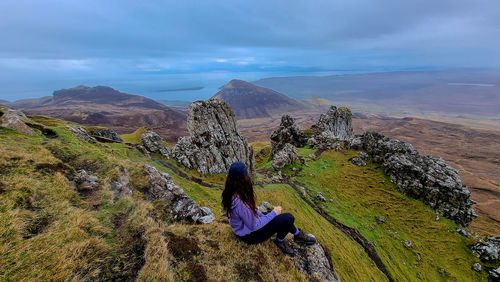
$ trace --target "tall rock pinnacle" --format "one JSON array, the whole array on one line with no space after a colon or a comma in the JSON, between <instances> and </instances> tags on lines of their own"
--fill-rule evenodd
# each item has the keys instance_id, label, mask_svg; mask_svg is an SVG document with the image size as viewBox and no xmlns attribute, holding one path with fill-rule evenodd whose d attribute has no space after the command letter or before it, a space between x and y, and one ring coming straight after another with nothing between
<instances>
[{"instance_id":1,"label":"tall rock pinnacle","mask_svg":"<svg viewBox=\"0 0 500 282\"><path fill-rule=\"evenodd\" d=\"M197 101L190 104L188 111L187 126L190 136L186 137L181 137L176 145L172 150L172 157L185 167L195 169L203 174L213 174L226 173L233 162L240 161L244 162L252 172L254 168L254 155L253 148L248 144L247 140L240 132L237 126L235 115L228 103L220 99L211 99L206 101Z\"/></svg>"}]
</instances>

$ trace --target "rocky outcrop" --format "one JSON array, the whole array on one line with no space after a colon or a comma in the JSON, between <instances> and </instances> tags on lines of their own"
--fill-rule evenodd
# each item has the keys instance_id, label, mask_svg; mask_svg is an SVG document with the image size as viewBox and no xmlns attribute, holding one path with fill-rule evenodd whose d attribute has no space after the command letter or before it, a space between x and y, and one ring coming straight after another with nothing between
<instances>
[{"instance_id":1,"label":"rocky outcrop","mask_svg":"<svg viewBox=\"0 0 500 282\"><path fill-rule=\"evenodd\" d=\"M226 173L233 162L241 161L245 163L251 172L254 168L254 152L252 147L248 144L247 140L240 132L237 126L234 113L227 102L219 99L212 99L205 101L197 101L190 104L188 111L187 126L190 136L180 138L175 146L172 150L172 157L180 164L188 168L195 169L203 174L219 174Z\"/></svg>"},{"instance_id":2,"label":"rocky outcrop","mask_svg":"<svg viewBox=\"0 0 500 282\"><path fill-rule=\"evenodd\" d=\"M327 113L321 115L318 122L313 126L313 131L315 134L314 138L317 140L327 139L346 140L350 140L354 136L352 124L352 114L350 110L345 107L341 107L331 106Z\"/></svg>"},{"instance_id":3,"label":"rocky outcrop","mask_svg":"<svg viewBox=\"0 0 500 282\"><path fill-rule=\"evenodd\" d=\"M310 245L308 246L296 243L292 240L290 240L290 245L294 251L295 255L292 259L295 265L295 268L304 274L309 281L340 281L339 277L334 268L331 261L331 255L327 248L319 244Z\"/></svg>"},{"instance_id":4,"label":"rocky outcrop","mask_svg":"<svg viewBox=\"0 0 500 282\"><path fill-rule=\"evenodd\" d=\"M357 152L359 153L359 158L365 161L369 159L369 155L365 152L361 151Z\"/></svg>"},{"instance_id":5,"label":"rocky outcrop","mask_svg":"<svg viewBox=\"0 0 500 282\"><path fill-rule=\"evenodd\" d=\"M316 195L316 196L320 201L325 202L326 202L326 198L324 196L319 190Z\"/></svg>"},{"instance_id":6,"label":"rocky outcrop","mask_svg":"<svg viewBox=\"0 0 500 282\"><path fill-rule=\"evenodd\" d=\"M489 239L485 240L480 240L480 241L471 247L473 254L477 256L480 260L485 261L494 261L499 259L500 245L500 238L498 237L490 237Z\"/></svg>"},{"instance_id":7,"label":"rocky outcrop","mask_svg":"<svg viewBox=\"0 0 500 282\"><path fill-rule=\"evenodd\" d=\"M274 155L272 161L272 166L274 170L279 171L285 166L294 163L298 158L298 153L296 148L292 145L288 143L286 143L282 149L276 153Z\"/></svg>"},{"instance_id":8,"label":"rocky outcrop","mask_svg":"<svg viewBox=\"0 0 500 282\"><path fill-rule=\"evenodd\" d=\"M120 143L124 143L121 137L117 132L112 129L108 128L94 128L89 131L89 133L92 137L99 138L103 138Z\"/></svg>"},{"instance_id":9,"label":"rocky outcrop","mask_svg":"<svg viewBox=\"0 0 500 282\"><path fill-rule=\"evenodd\" d=\"M36 135L35 131L27 125L22 119L26 119L25 114L19 111L15 110L5 107L0 106L0 127L9 128L28 135Z\"/></svg>"},{"instance_id":10,"label":"rocky outcrop","mask_svg":"<svg viewBox=\"0 0 500 282\"><path fill-rule=\"evenodd\" d=\"M401 192L413 198L420 200L444 216L454 221L458 224L466 226L477 216L471 206L475 203L471 198L471 194L467 187L463 185L458 174L457 170L449 166L443 159L421 154L408 143L373 132L367 132L362 135L358 136L351 141L351 147L364 150L377 162L381 164L384 171L398 187Z\"/></svg>"},{"instance_id":11,"label":"rocky outcrop","mask_svg":"<svg viewBox=\"0 0 500 282\"><path fill-rule=\"evenodd\" d=\"M131 196L133 193L131 189L130 188L130 183L128 178L124 175L120 175L116 180L111 183L111 189L114 193L114 199L116 200L124 196Z\"/></svg>"},{"instance_id":12,"label":"rocky outcrop","mask_svg":"<svg viewBox=\"0 0 500 282\"><path fill-rule=\"evenodd\" d=\"M73 180L74 180L76 188L77 191L81 193L88 193L93 191L97 189L100 185L98 181L98 177L93 175L88 174L85 170L81 169L76 172Z\"/></svg>"},{"instance_id":13,"label":"rocky outcrop","mask_svg":"<svg viewBox=\"0 0 500 282\"><path fill-rule=\"evenodd\" d=\"M359 157L354 157L349 159L349 161L351 161L351 163L357 166L366 166L366 163Z\"/></svg>"},{"instance_id":14,"label":"rocky outcrop","mask_svg":"<svg viewBox=\"0 0 500 282\"><path fill-rule=\"evenodd\" d=\"M158 153L162 155L169 160L171 152L169 148L168 148L164 145L164 141L157 133L153 132L149 132L141 135L141 137L143 145L146 150L152 153Z\"/></svg>"},{"instance_id":15,"label":"rocky outcrop","mask_svg":"<svg viewBox=\"0 0 500 282\"><path fill-rule=\"evenodd\" d=\"M94 137L90 136L86 129L80 126L67 126L67 128L71 130L75 136L76 137L87 142L94 141L96 141Z\"/></svg>"},{"instance_id":16,"label":"rocky outcrop","mask_svg":"<svg viewBox=\"0 0 500 282\"><path fill-rule=\"evenodd\" d=\"M144 195L145 199L150 201L159 200L166 200L167 205L171 207L171 213L175 221L176 220L184 220L196 223L205 224L213 222L215 219L214 215L208 207L201 207L192 199L184 193L183 189L176 185L169 174L165 173L161 173L155 168L146 164L144 167L144 172L149 178L149 185L145 188Z\"/></svg>"},{"instance_id":17,"label":"rocky outcrop","mask_svg":"<svg viewBox=\"0 0 500 282\"><path fill-rule=\"evenodd\" d=\"M283 115L281 119L281 123L278 129L272 132L271 137L272 155L276 154L276 153L284 148L286 144L290 144L298 148L307 145L307 138L303 131L296 125L294 120L291 116L287 115Z\"/></svg>"},{"instance_id":18,"label":"rocky outcrop","mask_svg":"<svg viewBox=\"0 0 500 282\"><path fill-rule=\"evenodd\" d=\"M498 268L489 270L488 272L489 274L489 281L492 282L496 282L500 281L500 265Z\"/></svg>"},{"instance_id":19,"label":"rocky outcrop","mask_svg":"<svg viewBox=\"0 0 500 282\"><path fill-rule=\"evenodd\" d=\"M274 206L268 202L266 201L264 201L260 203L257 207L257 209L261 211L262 212L271 212L274 208Z\"/></svg>"}]
</instances>

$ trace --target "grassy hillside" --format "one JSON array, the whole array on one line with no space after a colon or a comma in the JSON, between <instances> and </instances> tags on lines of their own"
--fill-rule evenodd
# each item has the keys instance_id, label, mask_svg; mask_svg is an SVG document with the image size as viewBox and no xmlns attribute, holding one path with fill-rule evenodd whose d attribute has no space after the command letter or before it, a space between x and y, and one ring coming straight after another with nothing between
<instances>
[{"instance_id":1,"label":"grassy hillside","mask_svg":"<svg viewBox=\"0 0 500 282\"><path fill-rule=\"evenodd\" d=\"M197 172L181 168L173 160L166 160L157 155L147 158L133 148L123 144L89 143L76 138L65 126L64 121L36 116L32 120L56 132L57 138L48 138L39 132L38 136L28 136L0 127L0 280L207 280L243 280L278 281L305 280L304 276L293 269L291 260L281 255L279 250L270 242L255 246L248 246L237 240L221 213L220 195L225 178L222 174L204 177ZM298 163L285 169L283 180L271 180L274 173L269 170L268 145L260 143L259 147L262 151L255 180L258 200L282 206L285 212L292 212L296 218L296 224L314 235L331 251L333 263L342 281L383 281L387 279L360 244L338 226L356 227L362 236L371 242L391 277L398 281L412 280L451 281L486 281L486 272L476 273L469 268L477 261L466 246L471 242L456 233L453 222L442 218L438 222L434 212L424 205L401 194L374 163L369 163L367 167L356 167L347 160L358 153L353 151L341 152L328 151L302 165ZM201 205L210 207L216 216L217 222L204 226L172 222L161 201L149 202L144 200L142 191L148 180L141 169L146 163L170 174L176 184ZM76 169L83 169L99 177L100 189L89 194L77 193L72 180ZM127 175L134 194L115 201L110 184L121 175ZM312 149L298 149L302 157L316 154ZM321 202L315 196L317 191L322 192L328 202ZM386 222L378 225L375 216L386 217ZM405 247L404 240L412 242L412 248ZM337 225L331 223L328 218L338 220Z\"/></svg>"}]
</instances>

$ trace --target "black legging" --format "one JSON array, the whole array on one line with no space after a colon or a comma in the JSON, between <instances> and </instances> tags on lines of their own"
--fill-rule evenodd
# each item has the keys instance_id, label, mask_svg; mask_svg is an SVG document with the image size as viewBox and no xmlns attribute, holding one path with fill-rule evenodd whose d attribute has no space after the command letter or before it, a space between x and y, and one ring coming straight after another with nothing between
<instances>
[{"instance_id":1,"label":"black legging","mask_svg":"<svg viewBox=\"0 0 500 282\"><path fill-rule=\"evenodd\" d=\"M280 239L284 239L287 234L290 233L295 234L297 230L294 224L294 218L292 214L288 213L284 213L274 217L271 221L261 228L247 235L239 237L244 241L249 244L255 244L263 242L270 238L270 237L276 233L277 235L276 237Z\"/></svg>"}]
</instances>

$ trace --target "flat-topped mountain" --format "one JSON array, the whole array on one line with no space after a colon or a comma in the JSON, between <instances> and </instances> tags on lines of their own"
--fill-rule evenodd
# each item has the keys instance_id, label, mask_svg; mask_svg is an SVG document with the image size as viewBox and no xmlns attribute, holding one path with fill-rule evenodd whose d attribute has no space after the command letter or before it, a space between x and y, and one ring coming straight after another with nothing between
<instances>
[{"instance_id":1,"label":"flat-topped mountain","mask_svg":"<svg viewBox=\"0 0 500 282\"><path fill-rule=\"evenodd\" d=\"M309 104L290 98L285 95L271 89L255 85L251 83L241 80L233 79L221 90L212 97L215 98L219 98L228 102L238 118L243 119L265 117L269 117L275 114L281 114L285 112L291 112L303 109L310 106Z\"/></svg>"},{"instance_id":2,"label":"flat-topped mountain","mask_svg":"<svg viewBox=\"0 0 500 282\"><path fill-rule=\"evenodd\" d=\"M124 107L142 107L152 109L164 110L166 107L162 104L151 99L142 96L123 93L110 87L104 86L89 87L87 86L78 86L73 88L65 89L54 91L53 96L48 96L36 99L26 99L17 101L9 104L12 106L26 109L51 106L73 106L80 103L85 103L110 105Z\"/></svg>"},{"instance_id":3,"label":"flat-topped mountain","mask_svg":"<svg viewBox=\"0 0 500 282\"><path fill-rule=\"evenodd\" d=\"M110 127L120 133L127 133L135 131L139 127L144 126L153 130L164 136L170 141L176 140L178 136L184 135L186 115L183 111L171 108L146 97L124 93L110 87L102 86L91 87L85 86L79 86L73 88L54 91L53 95L35 99L26 99L7 104L10 106L23 110L30 114L42 114L86 125L97 125Z\"/></svg>"}]
</instances>

